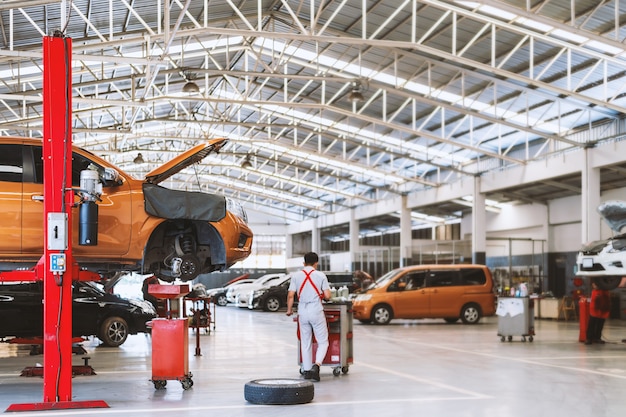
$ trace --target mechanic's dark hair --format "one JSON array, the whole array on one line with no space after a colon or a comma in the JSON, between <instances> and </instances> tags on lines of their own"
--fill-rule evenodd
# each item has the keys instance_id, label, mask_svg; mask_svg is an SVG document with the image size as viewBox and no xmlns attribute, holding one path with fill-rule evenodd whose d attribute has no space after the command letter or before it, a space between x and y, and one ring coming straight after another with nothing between
<instances>
[{"instance_id":1,"label":"mechanic's dark hair","mask_svg":"<svg viewBox=\"0 0 626 417\"><path fill-rule=\"evenodd\" d=\"M314 252L309 252L304 255L304 264L307 265L312 265L318 262L320 260L319 259L318 255Z\"/></svg>"}]
</instances>

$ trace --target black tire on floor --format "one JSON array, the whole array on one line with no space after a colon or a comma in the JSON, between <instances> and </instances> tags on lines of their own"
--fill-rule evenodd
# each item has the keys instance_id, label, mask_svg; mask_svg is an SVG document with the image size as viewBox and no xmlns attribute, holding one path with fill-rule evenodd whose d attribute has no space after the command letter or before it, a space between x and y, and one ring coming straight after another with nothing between
<instances>
[{"instance_id":1,"label":"black tire on floor","mask_svg":"<svg viewBox=\"0 0 626 417\"><path fill-rule=\"evenodd\" d=\"M253 380L245 384L244 391L244 396L246 401L256 404L290 405L293 404L304 404L313 400L314 394L314 387L312 382L295 379L287 379L269 378L267 379L261 379Z\"/></svg>"}]
</instances>

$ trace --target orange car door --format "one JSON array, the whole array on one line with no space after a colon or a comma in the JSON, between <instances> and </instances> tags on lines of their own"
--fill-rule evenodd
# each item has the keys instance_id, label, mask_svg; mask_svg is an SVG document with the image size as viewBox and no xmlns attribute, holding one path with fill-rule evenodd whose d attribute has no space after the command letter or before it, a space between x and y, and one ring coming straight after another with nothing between
<instances>
[{"instance_id":1,"label":"orange car door","mask_svg":"<svg viewBox=\"0 0 626 417\"><path fill-rule=\"evenodd\" d=\"M0 240L0 253L4 254L17 253L21 252L21 238L22 232L21 228L22 220L22 195L23 175L22 148L21 144L5 144L0 146L0 200L2 203L3 211L0 217L0 228L2 236Z\"/></svg>"},{"instance_id":2,"label":"orange car door","mask_svg":"<svg viewBox=\"0 0 626 417\"><path fill-rule=\"evenodd\" d=\"M396 281L397 287L397 291L395 294L395 299L394 316L398 318L415 318L428 317L429 305L429 295L424 291L423 287L425 274L422 270L418 272L409 272Z\"/></svg>"},{"instance_id":3,"label":"orange car door","mask_svg":"<svg viewBox=\"0 0 626 417\"><path fill-rule=\"evenodd\" d=\"M127 253L130 244L132 215L130 190L128 183L124 182L121 186L103 187L103 194L97 203L99 208L98 219L98 246L79 246L78 241L78 232L79 212L78 208L72 208L72 240L74 255L79 256L89 256L95 258L109 258ZM31 147L36 165L36 174L33 182L24 184L22 248L25 253L35 253L41 254L43 250L43 185L41 157L41 147ZM89 159L85 156L74 153L71 179L73 187L77 188L80 184L80 170L89 168L91 163ZM91 168L96 168L92 164Z\"/></svg>"}]
</instances>

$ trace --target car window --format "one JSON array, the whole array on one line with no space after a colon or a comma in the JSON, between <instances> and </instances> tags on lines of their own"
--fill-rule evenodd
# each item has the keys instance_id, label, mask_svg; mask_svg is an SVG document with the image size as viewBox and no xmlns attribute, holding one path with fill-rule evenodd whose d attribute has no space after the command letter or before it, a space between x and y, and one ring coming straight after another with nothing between
<instances>
[{"instance_id":1,"label":"car window","mask_svg":"<svg viewBox=\"0 0 626 417\"><path fill-rule=\"evenodd\" d=\"M0 181L11 182L22 182L23 178L22 146L18 144L5 144L0 146Z\"/></svg>"},{"instance_id":2,"label":"car window","mask_svg":"<svg viewBox=\"0 0 626 417\"><path fill-rule=\"evenodd\" d=\"M412 291L417 290L424 287L425 282L426 278L426 271L415 271L413 272L409 272L399 278L388 287L388 291Z\"/></svg>"},{"instance_id":3,"label":"car window","mask_svg":"<svg viewBox=\"0 0 626 417\"><path fill-rule=\"evenodd\" d=\"M486 282L486 277L483 269L475 268L470 268L466 269L461 269L461 277L462 285L484 285Z\"/></svg>"},{"instance_id":4,"label":"car window","mask_svg":"<svg viewBox=\"0 0 626 417\"><path fill-rule=\"evenodd\" d=\"M80 186L80 172L88 169L97 171L102 179L104 169L103 167L84 156L74 152L72 155L72 186L76 187ZM35 176L34 183L43 183L43 160L42 153L43 149L39 146L32 147L35 170Z\"/></svg>"},{"instance_id":5,"label":"car window","mask_svg":"<svg viewBox=\"0 0 626 417\"><path fill-rule=\"evenodd\" d=\"M434 271L428 271L426 279L426 287L442 287L460 285L459 272L458 270L436 270Z\"/></svg>"},{"instance_id":6,"label":"car window","mask_svg":"<svg viewBox=\"0 0 626 417\"><path fill-rule=\"evenodd\" d=\"M279 276L275 276L273 277L269 277L264 280L261 284L264 285L271 285L272 283L280 278Z\"/></svg>"}]
</instances>

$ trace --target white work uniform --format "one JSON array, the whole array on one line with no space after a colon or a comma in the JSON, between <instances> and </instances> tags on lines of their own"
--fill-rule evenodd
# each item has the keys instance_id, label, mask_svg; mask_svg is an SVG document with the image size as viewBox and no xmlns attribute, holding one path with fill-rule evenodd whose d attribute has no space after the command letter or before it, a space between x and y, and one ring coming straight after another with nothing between
<instances>
[{"instance_id":1,"label":"white work uniform","mask_svg":"<svg viewBox=\"0 0 626 417\"><path fill-rule=\"evenodd\" d=\"M323 291L330 289L327 277L323 272L317 271L312 266L305 266L303 270L294 273L290 281L289 291L294 291L298 296L298 320L299 324L301 345L302 367L304 371L310 370L313 364L312 359L312 350L313 344L312 337L313 333L317 342L317 347L315 363L322 364L329 346L328 339L328 329L322 303ZM307 274L305 273L309 273L310 279L314 283L315 287L309 281L305 282ZM315 286L319 292L316 292Z\"/></svg>"}]
</instances>

